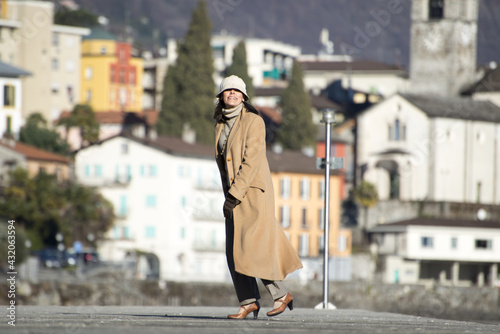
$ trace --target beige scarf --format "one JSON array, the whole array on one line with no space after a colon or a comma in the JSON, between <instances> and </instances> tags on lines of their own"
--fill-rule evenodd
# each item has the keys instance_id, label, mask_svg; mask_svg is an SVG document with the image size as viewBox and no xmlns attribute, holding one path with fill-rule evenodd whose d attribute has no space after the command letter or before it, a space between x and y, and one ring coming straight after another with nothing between
<instances>
[{"instance_id":1,"label":"beige scarf","mask_svg":"<svg viewBox=\"0 0 500 334\"><path fill-rule=\"evenodd\" d=\"M237 106L233 108L229 109L224 109L223 107L222 111L227 120L224 124L218 143L219 149L224 154L226 142L230 132L237 118L237 117L241 112L243 108L243 103L242 103Z\"/></svg>"}]
</instances>

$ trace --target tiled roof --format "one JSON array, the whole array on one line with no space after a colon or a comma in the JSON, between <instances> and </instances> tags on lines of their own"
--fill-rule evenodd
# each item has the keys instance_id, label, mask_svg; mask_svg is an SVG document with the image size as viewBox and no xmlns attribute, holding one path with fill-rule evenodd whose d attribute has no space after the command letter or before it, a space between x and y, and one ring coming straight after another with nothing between
<instances>
[{"instance_id":1,"label":"tiled roof","mask_svg":"<svg viewBox=\"0 0 500 334\"><path fill-rule=\"evenodd\" d=\"M343 112L344 108L327 98L323 96L319 95L310 94L311 102L312 106L316 109L318 110L327 109L334 109L338 112Z\"/></svg>"},{"instance_id":2,"label":"tiled roof","mask_svg":"<svg viewBox=\"0 0 500 334\"><path fill-rule=\"evenodd\" d=\"M324 170L316 168L316 156L311 157L306 155L299 151L290 151L284 150L280 153L277 153L270 149L267 152L267 157L271 171L274 172L297 173L314 174L324 174Z\"/></svg>"},{"instance_id":3,"label":"tiled roof","mask_svg":"<svg viewBox=\"0 0 500 334\"><path fill-rule=\"evenodd\" d=\"M151 126L155 125L158 119L159 112L152 110L144 110L140 112L107 111L95 112L95 116L97 120L100 124L129 124L146 123ZM63 111L60 116L59 119L67 118L71 115L71 111Z\"/></svg>"},{"instance_id":4,"label":"tiled roof","mask_svg":"<svg viewBox=\"0 0 500 334\"><path fill-rule=\"evenodd\" d=\"M12 145L7 144L0 141L0 145L11 149L25 156L27 160L38 160L54 162L58 162L68 164L72 161L70 159L64 156L40 149L30 145L24 144L26 143L16 142Z\"/></svg>"},{"instance_id":5,"label":"tiled roof","mask_svg":"<svg viewBox=\"0 0 500 334\"><path fill-rule=\"evenodd\" d=\"M481 80L480 80L470 88L463 93L467 94L482 93L487 93L500 92L500 67L495 67L497 68L485 70L485 74Z\"/></svg>"},{"instance_id":6,"label":"tiled roof","mask_svg":"<svg viewBox=\"0 0 500 334\"><path fill-rule=\"evenodd\" d=\"M32 74L22 69L11 65L0 61L0 77L4 77L15 78L25 76L29 76Z\"/></svg>"},{"instance_id":7,"label":"tiled roof","mask_svg":"<svg viewBox=\"0 0 500 334\"><path fill-rule=\"evenodd\" d=\"M301 66L304 71L337 71L339 72L348 71L373 72L371 71L384 72L401 72L401 74L406 73L402 67L397 66L369 60L355 60L353 61L303 61L299 62Z\"/></svg>"},{"instance_id":8,"label":"tiled roof","mask_svg":"<svg viewBox=\"0 0 500 334\"><path fill-rule=\"evenodd\" d=\"M437 117L457 119L461 119L490 122L500 122L500 108L491 102L490 101L474 100L469 98L457 97L445 97L425 95L399 94L404 98L427 114L430 117Z\"/></svg>"},{"instance_id":9,"label":"tiled roof","mask_svg":"<svg viewBox=\"0 0 500 334\"><path fill-rule=\"evenodd\" d=\"M113 40L115 41L119 39L116 36L102 28L98 27L95 27L91 29L91 33L87 36L82 36L83 40Z\"/></svg>"},{"instance_id":10,"label":"tiled roof","mask_svg":"<svg viewBox=\"0 0 500 334\"><path fill-rule=\"evenodd\" d=\"M481 221L479 220L451 219L439 218L423 218L417 218L386 224L377 225L372 231L375 232L379 232L398 229L399 228L404 228L410 226L425 226L429 227L433 226L438 227L448 227L477 228L487 228L500 229L500 221L486 220Z\"/></svg>"},{"instance_id":11,"label":"tiled roof","mask_svg":"<svg viewBox=\"0 0 500 334\"><path fill-rule=\"evenodd\" d=\"M256 107L256 108L259 112L267 117L271 120L276 124L281 124L282 119L282 115L275 109L270 107Z\"/></svg>"},{"instance_id":12,"label":"tiled roof","mask_svg":"<svg viewBox=\"0 0 500 334\"><path fill-rule=\"evenodd\" d=\"M209 158L214 158L214 147L211 145L196 143L192 144L184 141L180 138L171 137L163 136L159 136L153 139L151 138L140 138L133 136L129 134L122 134L103 140L106 141L119 136L124 137L143 144L149 146L153 147L161 151L174 155L195 156Z\"/></svg>"}]
</instances>

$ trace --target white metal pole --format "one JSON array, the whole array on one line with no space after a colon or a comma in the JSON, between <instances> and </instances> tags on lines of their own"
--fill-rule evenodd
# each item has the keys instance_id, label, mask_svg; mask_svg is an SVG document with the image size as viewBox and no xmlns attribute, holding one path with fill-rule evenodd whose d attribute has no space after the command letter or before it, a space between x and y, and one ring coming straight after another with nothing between
<instances>
[{"instance_id":1,"label":"white metal pole","mask_svg":"<svg viewBox=\"0 0 500 334\"><path fill-rule=\"evenodd\" d=\"M331 137L331 125L334 120L334 110L328 109L323 111L323 121L326 127L325 150L325 173L324 206L324 273L323 277L324 281L323 294L323 308L328 310L329 304L329 229L329 221L330 183Z\"/></svg>"}]
</instances>

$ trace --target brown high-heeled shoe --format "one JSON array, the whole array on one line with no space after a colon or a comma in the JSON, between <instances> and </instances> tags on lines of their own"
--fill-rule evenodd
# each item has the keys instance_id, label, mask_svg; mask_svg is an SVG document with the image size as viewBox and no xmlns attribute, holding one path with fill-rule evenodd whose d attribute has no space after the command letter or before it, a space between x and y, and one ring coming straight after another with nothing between
<instances>
[{"instance_id":1,"label":"brown high-heeled shoe","mask_svg":"<svg viewBox=\"0 0 500 334\"><path fill-rule=\"evenodd\" d=\"M280 306L279 306L268 312L267 311L267 316L269 316L269 317L278 315L284 312L287 306L291 310L289 311L293 310L293 298L288 292L286 295L276 300L276 302L281 302Z\"/></svg>"},{"instance_id":2,"label":"brown high-heeled shoe","mask_svg":"<svg viewBox=\"0 0 500 334\"><path fill-rule=\"evenodd\" d=\"M260 311L260 305L258 301L255 302L250 304L244 305L241 306L237 314L228 315L229 320L230 319L245 319L249 313L253 312L254 318L255 319L257 319L259 311Z\"/></svg>"}]
</instances>

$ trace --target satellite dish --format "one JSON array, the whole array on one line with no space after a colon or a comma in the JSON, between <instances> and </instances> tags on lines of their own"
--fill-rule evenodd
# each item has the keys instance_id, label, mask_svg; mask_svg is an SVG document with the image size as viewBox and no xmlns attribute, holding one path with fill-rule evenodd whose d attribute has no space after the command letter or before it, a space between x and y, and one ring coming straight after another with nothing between
<instances>
[{"instance_id":1,"label":"satellite dish","mask_svg":"<svg viewBox=\"0 0 500 334\"><path fill-rule=\"evenodd\" d=\"M482 208L477 211L477 216L478 220L482 221L486 219L487 217L487 211L484 209Z\"/></svg>"}]
</instances>

